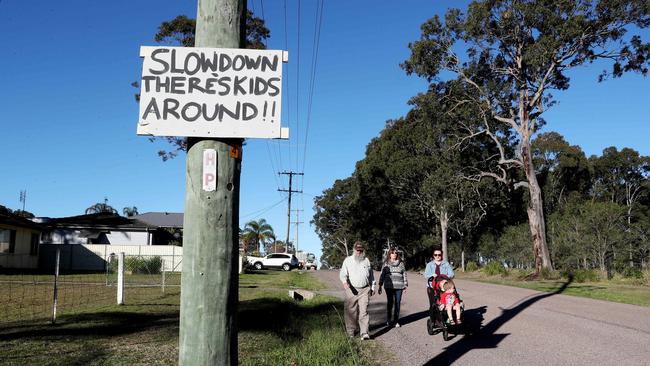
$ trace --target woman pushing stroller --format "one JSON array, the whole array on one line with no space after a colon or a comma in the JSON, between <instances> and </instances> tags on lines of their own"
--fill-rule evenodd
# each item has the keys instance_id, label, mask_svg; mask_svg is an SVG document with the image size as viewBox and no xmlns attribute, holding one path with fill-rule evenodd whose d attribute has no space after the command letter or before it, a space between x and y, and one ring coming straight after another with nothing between
<instances>
[{"instance_id":1,"label":"woman pushing stroller","mask_svg":"<svg viewBox=\"0 0 650 366\"><path fill-rule=\"evenodd\" d=\"M444 276L448 279L453 279L455 275L451 265L446 261L443 260L443 253L441 248L437 247L433 251L433 261L428 263L425 269L424 277L427 279L433 277L433 281L427 281L427 293L430 307L436 303L436 297L438 289L435 288L436 284L439 284L439 280Z\"/></svg>"},{"instance_id":2,"label":"woman pushing stroller","mask_svg":"<svg viewBox=\"0 0 650 366\"><path fill-rule=\"evenodd\" d=\"M451 266L448 262L443 260L443 251L439 248L435 248L433 252L433 260L427 264L424 275L427 279L427 293L429 301L429 312L430 318L427 325L430 334L434 334L436 328L442 327L443 333L443 338L447 339L447 329L446 325L454 324L458 325L462 323L462 317L463 305L454 284L453 279L455 275ZM443 315L446 309L446 320ZM454 317L454 311L456 316Z\"/></svg>"}]
</instances>

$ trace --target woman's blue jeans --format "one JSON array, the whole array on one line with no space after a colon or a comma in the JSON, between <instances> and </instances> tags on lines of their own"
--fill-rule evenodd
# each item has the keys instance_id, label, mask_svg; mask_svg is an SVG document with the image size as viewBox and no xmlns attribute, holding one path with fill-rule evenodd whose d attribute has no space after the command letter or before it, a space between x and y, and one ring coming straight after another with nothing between
<instances>
[{"instance_id":1,"label":"woman's blue jeans","mask_svg":"<svg viewBox=\"0 0 650 366\"><path fill-rule=\"evenodd\" d=\"M398 321L400 312L400 306L402 295L403 289L394 289L386 288L385 290L387 298L387 321L392 323Z\"/></svg>"}]
</instances>

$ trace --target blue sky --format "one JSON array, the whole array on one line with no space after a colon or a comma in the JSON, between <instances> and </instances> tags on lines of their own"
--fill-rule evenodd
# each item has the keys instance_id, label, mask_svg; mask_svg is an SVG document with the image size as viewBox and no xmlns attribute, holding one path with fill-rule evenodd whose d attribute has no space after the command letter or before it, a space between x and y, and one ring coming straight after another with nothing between
<instances>
[{"instance_id":1,"label":"blue sky","mask_svg":"<svg viewBox=\"0 0 650 366\"><path fill-rule=\"evenodd\" d=\"M155 45L153 37L160 23L181 14L196 17L196 1L120 0L101 2L74 0L56 2L0 0L0 34L4 35L0 63L0 168L0 204L15 209L20 208L19 191L27 190L26 209L40 216L60 217L82 214L86 208L108 197L108 203L120 211L126 206L136 206L141 213L152 211L183 212L185 155L163 163L155 153L166 144L151 142L135 133L138 111L131 82L139 79L141 72L140 45ZM325 1L312 108L307 130L308 95L314 39L315 1L301 1L298 19L298 0L287 0L286 34L284 2L251 0L248 7L265 20L271 31L268 49L288 49L290 57L283 76L290 82L283 90L283 126L291 128L291 140L247 140L243 159L240 216L241 226L250 219L267 218L281 239L286 235L286 194L276 190L287 187L287 177L276 175L281 170L305 171L304 179L298 178L294 189L302 189L304 194L294 196L292 209L300 209L299 247L317 253L321 245L309 222L313 213L313 199L336 180L349 176L358 160L362 159L367 143L381 131L386 121L406 114L408 98L426 89L425 81L405 74L398 66L409 55L407 44L419 38L419 26L436 13L442 14L450 1ZM580 145L587 155L600 154L606 146L629 147L650 156L649 79L633 74L598 84L596 78L605 65L593 65L570 72L572 87L567 91L554 93L560 103L544 115L548 122L545 131L558 131L572 144ZM291 239L297 236L292 224Z\"/></svg>"}]
</instances>

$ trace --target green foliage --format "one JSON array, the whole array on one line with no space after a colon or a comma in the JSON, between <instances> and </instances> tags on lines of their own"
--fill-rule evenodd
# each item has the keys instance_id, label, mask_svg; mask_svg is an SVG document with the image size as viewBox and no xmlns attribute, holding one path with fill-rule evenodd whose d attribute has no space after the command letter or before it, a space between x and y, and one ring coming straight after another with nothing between
<instances>
[{"instance_id":1,"label":"green foliage","mask_svg":"<svg viewBox=\"0 0 650 366\"><path fill-rule=\"evenodd\" d=\"M640 269L633 267L626 267L621 271L621 275L626 278L637 279L641 279L644 277L643 273Z\"/></svg>"},{"instance_id":2,"label":"green foliage","mask_svg":"<svg viewBox=\"0 0 650 366\"><path fill-rule=\"evenodd\" d=\"M508 272L506 269L500 262L496 261L492 261L482 268L482 271L486 274L490 276L507 276Z\"/></svg>"},{"instance_id":3,"label":"green foliage","mask_svg":"<svg viewBox=\"0 0 650 366\"><path fill-rule=\"evenodd\" d=\"M555 104L551 91L569 89L570 83L568 73L571 69L601 59L612 61L612 70L602 75L601 80L608 75L619 77L625 72L632 71L647 75L650 58L650 45L643 42L640 36L626 34L650 26L650 15L647 2L634 0L568 1L476 1L471 2L465 11L450 8L442 19L436 15L421 26L422 33L420 39L410 44L411 56L401 65L408 74L413 73L433 82L429 89L438 88L442 76L454 75L456 79L445 82L453 88L446 96L454 106L466 106L485 119L476 124L466 118L458 118L458 123L464 127L464 142L484 139L483 145L499 148L484 160L484 166L472 169L475 178L491 177L511 187L528 187L530 212L535 215L530 222L531 230L539 235L538 243L545 254L547 245L545 237L543 208L554 210L565 192L574 190L585 194L588 190L584 183L588 173L583 153L553 136L543 136L535 151L530 142L544 124L543 113ZM538 169L543 183L548 183L543 192L553 201L546 205L539 192ZM543 157L548 152L553 161L546 165ZM546 266L551 260L544 255L543 260ZM457 50L463 50L465 54L459 55Z\"/></svg>"},{"instance_id":4,"label":"green foliage","mask_svg":"<svg viewBox=\"0 0 650 366\"><path fill-rule=\"evenodd\" d=\"M548 268L542 268L539 272L539 278L545 280L557 280L561 278L561 276L560 272L552 270Z\"/></svg>"},{"instance_id":5,"label":"green foliage","mask_svg":"<svg viewBox=\"0 0 650 366\"><path fill-rule=\"evenodd\" d=\"M323 264L338 266L355 239L370 243L368 255L375 259L389 240L409 254L409 265L421 266L445 230L450 247L448 251L456 262L462 249L468 257L495 261L527 271L534 264L530 223L526 224L528 208L540 209L548 220L533 228L547 235L551 262L557 269L612 269L612 261L631 257L637 267L650 253L650 206L649 159L630 149L606 148L602 157L587 158L579 146L572 145L556 132L539 133L544 124L543 113L556 102L550 92L570 88L569 69L606 57L613 64L609 75L617 77L628 71L647 73L650 46L631 34L650 25L648 7L634 0L564 1L503 1L473 1L466 10L450 9L444 18L434 17L423 24L421 37L409 45L411 56L401 65L408 74L414 73L430 81L429 90L410 99L411 109L405 116L387 122L383 131L368 144L364 159L357 163L353 175L338 181L315 200L316 214L313 221L323 244ZM542 197L530 197L538 191L514 189L539 184ZM507 184L507 191L496 186L495 181ZM468 51L463 55L456 55L457 50ZM554 279L554 273L542 273Z\"/></svg>"},{"instance_id":6,"label":"green foliage","mask_svg":"<svg viewBox=\"0 0 650 366\"><path fill-rule=\"evenodd\" d=\"M125 256L125 262L124 266L125 270L134 274L159 274L162 270L162 266L163 262L160 256L145 257L133 256Z\"/></svg>"},{"instance_id":7,"label":"green foliage","mask_svg":"<svg viewBox=\"0 0 650 366\"><path fill-rule=\"evenodd\" d=\"M244 228L240 233L240 239L244 244L244 252L246 253L252 250L261 251L268 253L272 252L269 247L274 242L276 237L272 226L264 219L257 220L252 220L246 223Z\"/></svg>"},{"instance_id":8,"label":"green foliage","mask_svg":"<svg viewBox=\"0 0 650 366\"><path fill-rule=\"evenodd\" d=\"M501 235L498 239L498 246L496 250L499 259L508 263L511 267L522 266L528 266L532 265L532 257L530 253L530 247L531 239L530 228L528 224L521 224L519 225L506 227Z\"/></svg>"},{"instance_id":9,"label":"green foliage","mask_svg":"<svg viewBox=\"0 0 650 366\"><path fill-rule=\"evenodd\" d=\"M471 261L467 263L466 266L465 270L468 272L472 272L477 271L479 270L479 266L476 262L472 261Z\"/></svg>"},{"instance_id":10,"label":"green foliage","mask_svg":"<svg viewBox=\"0 0 650 366\"><path fill-rule=\"evenodd\" d=\"M601 280L600 271L595 270L576 269L578 270L566 271L562 273L563 278L568 278L572 277L574 282L580 283L589 282L597 282Z\"/></svg>"},{"instance_id":11,"label":"green foliage","mask_svg":"<svg viewBox=\"0 0 650 366\"><path fill-rule=\"evenodd\" d=\"M533 269L520 269L514 268L516 269L510 269L508 272L508 277L514 278L518 280L529 280L532 278L534 278L535 272Z\"/></svg>"}]
</instances>

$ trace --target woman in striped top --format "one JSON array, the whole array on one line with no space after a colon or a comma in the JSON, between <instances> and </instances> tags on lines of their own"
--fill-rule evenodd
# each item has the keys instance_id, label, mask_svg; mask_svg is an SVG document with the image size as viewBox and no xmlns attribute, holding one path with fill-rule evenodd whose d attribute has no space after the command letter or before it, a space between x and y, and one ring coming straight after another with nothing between
<instances>
[{"instance_id":1,"label":"woman in striped top","mask_svg":"<svg viewBox=\"0 0 650 366\"><path fill-rule=\"evenodd\" d=\"M400 306L402 295L408 286L407 275L404 263L401 258L400 254L397 249L393 247L388 252L381 273L379 281L379 294L381 294L383 285L386 292L387 300L387 326L391 326L400 327L399 321Z\"/></svg>"}]
</instances>

